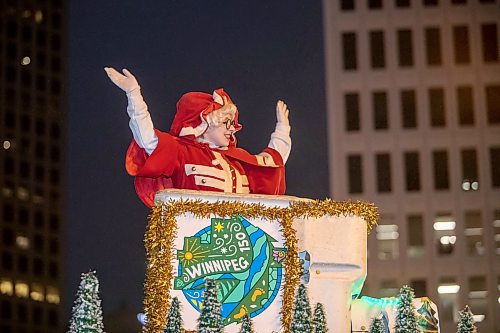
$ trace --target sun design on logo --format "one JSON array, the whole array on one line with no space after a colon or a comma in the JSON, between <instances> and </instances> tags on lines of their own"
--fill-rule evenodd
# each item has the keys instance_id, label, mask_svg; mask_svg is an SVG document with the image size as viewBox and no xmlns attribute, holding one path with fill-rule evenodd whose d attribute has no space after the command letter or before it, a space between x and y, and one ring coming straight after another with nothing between
<instances>
[{"instance_id":1,"label":"sun design on logo","mask_svg":"<svg viewBox=\"0 0 500 333\"><path fill-rule=\"evenodd\" d=\"M201 244L199 239L192 239L190 240L186 239L185 250L178 251L177 255L183 266L186 265L191 265L198 262L202 259L206 257L206 256L210 251L205 246Z\"/></svg>"}]
</instances>

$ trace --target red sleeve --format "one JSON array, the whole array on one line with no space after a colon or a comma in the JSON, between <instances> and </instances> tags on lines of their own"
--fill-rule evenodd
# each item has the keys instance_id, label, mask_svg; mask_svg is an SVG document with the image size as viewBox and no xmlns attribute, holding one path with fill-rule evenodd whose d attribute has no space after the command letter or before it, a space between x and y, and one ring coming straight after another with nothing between
<instances>
[{"instance_id":1,"label":"red sleeve","mask_svg":"<svg viewBox=\"0 0 500 333\"><path fill-rule=\"evenodd\" d=\"M133 139L129 147L126 154L125 164L127 172L132 176L136 176L134 181L136 192L140 199L150 208L154 203L154 196L156 192L168 188L172 188L172 182L170 178L178 163L178 158L179 144L176 139L169 134L155 130L158 137L158 145L150 156Z\"/></svg>"}]
</instances>

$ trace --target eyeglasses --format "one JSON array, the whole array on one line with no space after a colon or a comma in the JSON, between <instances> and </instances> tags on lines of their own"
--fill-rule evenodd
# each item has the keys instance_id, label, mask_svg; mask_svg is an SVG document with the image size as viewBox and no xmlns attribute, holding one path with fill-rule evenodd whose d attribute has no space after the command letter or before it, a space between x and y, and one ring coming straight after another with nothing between
<instances>
[{"instance_id":1,"label":"eyeglasses","mask_svg":"<svg viewBox=\"0 0 500 333\"><path fill-rule=\"evenodd\" d=\"M225 124L226 129L228 129L228 131L231 127L231 126L235 127L235 121L233 120L228 119L224 121L223 124Z\"/></svg>"}]
</instances>

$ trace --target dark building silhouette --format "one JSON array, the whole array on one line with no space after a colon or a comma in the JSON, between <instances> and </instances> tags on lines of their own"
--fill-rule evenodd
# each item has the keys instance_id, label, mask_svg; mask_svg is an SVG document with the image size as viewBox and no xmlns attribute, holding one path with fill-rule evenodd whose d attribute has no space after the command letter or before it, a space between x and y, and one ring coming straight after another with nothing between
<instances>
[{"instance_id":1,"label":"dark building silhouette","mask_svg":"<svg viewBox=\"0 0 500 333\"><path fill-rule=\"evenodd\" d=\"M65 73L65 2L55 0L11 1L1 0L0 5L0 333L20 332L40 333L61 331L62 307L59 302L62 286L62 218L63 210L65 95L64 89Z\"/></svg>"}]
</instances>

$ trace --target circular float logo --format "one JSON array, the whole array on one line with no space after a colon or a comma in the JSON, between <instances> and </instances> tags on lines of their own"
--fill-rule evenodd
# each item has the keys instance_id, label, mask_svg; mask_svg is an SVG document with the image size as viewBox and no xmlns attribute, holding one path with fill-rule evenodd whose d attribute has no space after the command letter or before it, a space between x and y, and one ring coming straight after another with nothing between
<instances>
[{"instance_id":1,"label":"circular float logo","mask_svg":"<svg viewBox=\"0 0 500 333\"><path fill-rule=\"evenodd\" d=\"M225 325L241 321L242 317L246 314L254 317L263 312L273 301L278 293L282 279L282 266L286 253L286 249L274 247L273 243L278 242L261 229L253 225L241 216L235 216L229 219L211 218L211 225L201 230L192 237L185 237L182 251L177 249L177 258L179 262L178 275L174 281L174 289L181 290L190 304L197 310L201 312L205 279L210 278L217 281L219 289L218 298L222 305L222 315Z\"/></svg>"}]
</instances>

